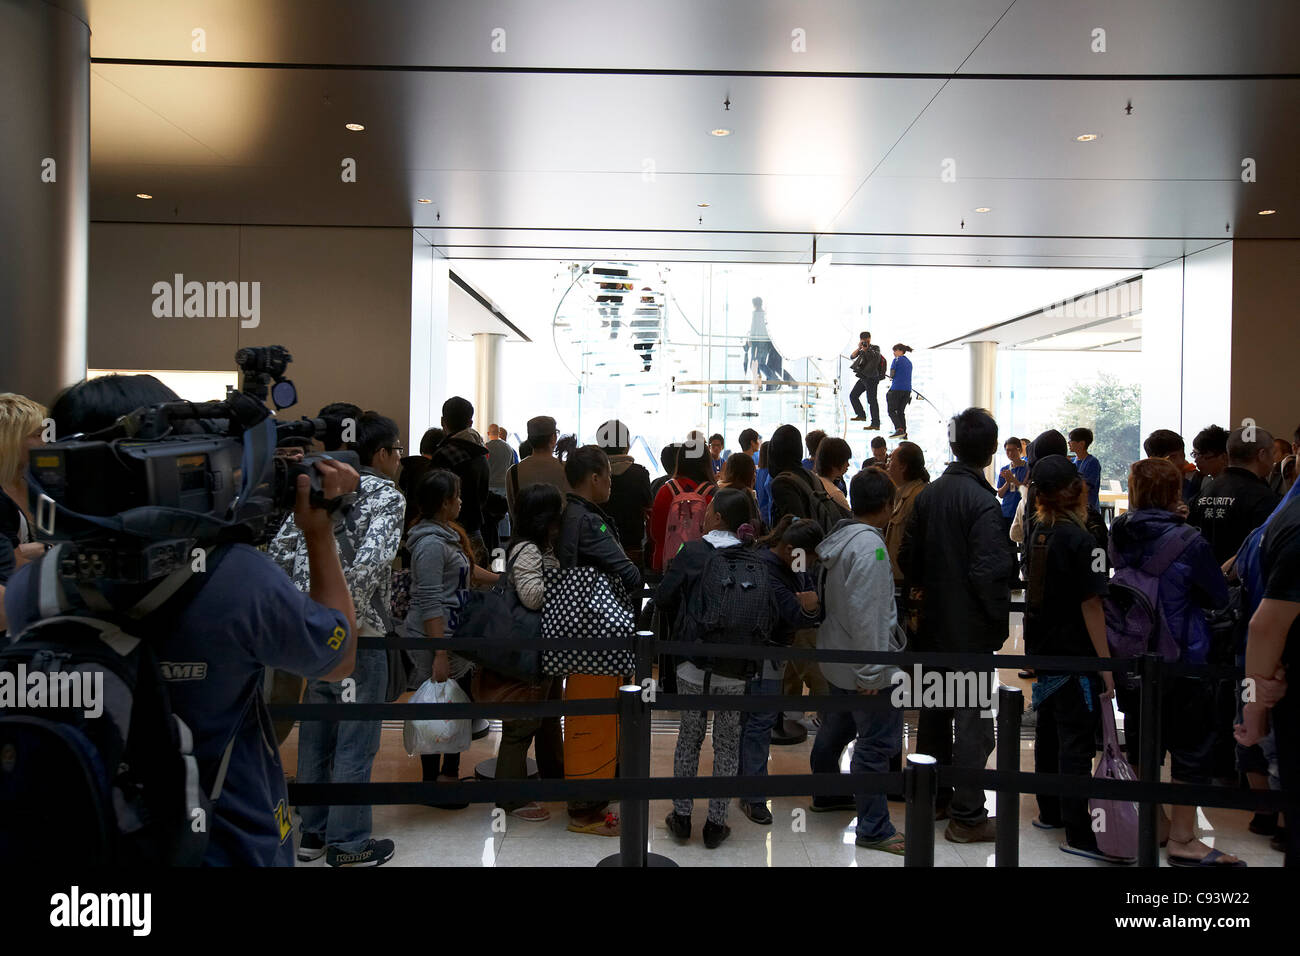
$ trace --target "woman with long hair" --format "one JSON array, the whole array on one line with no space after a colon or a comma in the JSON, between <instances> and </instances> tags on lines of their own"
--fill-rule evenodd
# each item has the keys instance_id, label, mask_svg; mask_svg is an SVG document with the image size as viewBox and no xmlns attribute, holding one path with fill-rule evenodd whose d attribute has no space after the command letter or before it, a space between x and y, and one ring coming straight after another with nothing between
<instances>
[{"instance_id":1,"label":"woman with long hair","mask_svg":"<svg viewBox=\"0 0 1300 956\"><path fill-rule=\"evenodd\" d=\"M751 503L751 523L758 533L764 527L755 490L757 475L757 467L751 455L739 454L729 456L723 465L718 485L719 489L728 488L744 491Z\"/></svg>"},{"instance_id":2,"label":"woman with long hair","mask_svg":"<svg viewBox=\"0 0 1300 956\"><path fill-rule=\"evenodd\" d=\"M545 599L544 569L560 567L554 549L559 536L565 497L556 486L547 483L524 486L516 500L516 523L507 561L507 581L526 608L541 612ZM560 717L503 719L495 779L523 779L525 775L529 745L535 743L539 773L543 779L564 779L563 743ZM499 690L492 699L560 700L563 683L561 679L546 677L540 683L521 688L519 696L508 696ZM506 812L529 822L544 822L550 818L550 812L538 802L498 803ZM492 672L485 672L482 681L485 687L492 679Z\"/></svg>"},{"instance_id":3,"label":"woman with long hair","mask_svg":"<svg viewBox=\"0 0 1300 956\"><path fill-rule=\"evenodd\" d=\"M30 451L42 445L42 430L46 412L41 405L24 396L12 393L0 393L0 531L14 550L15 570L44 553L45 545L36 541L32 518L28 506L27 474Z\"/></svg>"},{"instance_id":4,"label":"woman with long hair","mask_svg":"<svg viewBox=\"0 0 1300 956\"><path fill-rule=\"evenodd\" d=\"M1028 579L1024 633L1027 654L1109 659L1102 598L1107 594L1107 571L1094 557L1095 542L1087 527L1087 485L1068 459L1054 454L1037 462L1034 471L1036 520L1027 555ZM1048 670L1036 672L1031 705L1038 715L1035 727L1035 773L1089 776L1104 707L1111 707L1115 689L1111 673L1054 672ZM1041 829L1065 829L1061 851L1105 862L1132 863L1134 859L1107 856L1098 847L1086 798L1039 794L1039 814L1033 825Z\"/></svg>"},{"instance_id":5,"label":"woman with long hair","mask_svg":"<svg viewBox=\"0 0 1300 956\"><path fill-rule=\"evenodd\" d=\"M473 548L465 531L456 521L461 509L460 480L453 472L438 468L430 470L415 489L415 500L422 519L408 532L407 543L411 557L411 589L409 610L403 628L403 637L440 640L453 637L471 585L496 583L498 576L473 565ZM429 678L436 683L455 680L468 697L471 692L471 662L453 651L435 650L431 652L414 652L418 672L429 666ZM421 759L424 781L460 782L460 754L422 754ZM437 804L442 809L461 809L468 804Z\"/></svg>"},{"instance_id":6,"label":"woman with long hair","mask_svg":"<svg viewBox=\"0 0 1300 956\"><path fill-rule=\"evenodd\" d=\"M815 456L813 472L820 482L824 490L841 510L841 518L851 517L852 513L844 488L844 478L850 466L852 451L848 442L839 437L827 437L820 442Z\"/></svg>"},{"instance_id":7,"label":"woman with long hair","mask_svg":"<svg viewBox=\"0 0 1300 956\"><path fill-rule=\"evenodd\" d=\"M1158 598L1163 627L1177 648L1177 661L1190 664L1205 664L1211 644L1206 609L1226 607L1228 599L1227 581L1207 539L1187 529L1180 468L1166 458L1146 458L1131 465L1128 480L1130 510L1111 523L1110 562L1117 568L1150 566L1159 572ZM1170 675L1163 684L1160 739L1155 742L1159 764L1167 751L1170 755L1172 781L1210 785L1214 738L1214 683L1200 675ZM1175 805L1161 823L1161 845L1168 844L1167 859L1171 866L1239 867L1246 863L1204 843L1196 835L1196 807ZM1124 715L1130 763L1140 766L1139 693L1121 686L1117 694ZM1030 490L1035 499L1039 493L1035 485Z\"/></svg>"},{"instance_id":8,"label":"woman with long hair","mask_svg":"<svg viewBox=\"0 0 1300 956\"><path fill-rule=\"evenodd\" d=\"M778 616L767 643L783 647L792 645L798 631L816 626L820 606L813 575L817 548L824 536L820 526L814 522L787 516L768 534L757 540L758 556L766 563ZM742 729L739 773L743 776L763 776L767 774L772 731L781 717L780 712L742 714ZM761 672L750 682L749 693L761 695L780 695L785 661L764 660ZM740 809L753 823L771 826L772 815L763 797L740 798Z\"/></svg>"},{"instance_id":9,"label":"woman with long hair","mask_svg":"<svg viewBox=\"0 0 1300 956\"><path fill-rule=\"evenodd\" d=\"M716 489L706 443L702 435L693 432L685 442L678 446L673 478L660 487L653 502L650 525L650 533L654 543L651 567L657 571L663 571L667 561L672 559L674 555L664 553L670 509L674 498L679 494L698 493L708 502Z\"/></svg>"}]
</instances>

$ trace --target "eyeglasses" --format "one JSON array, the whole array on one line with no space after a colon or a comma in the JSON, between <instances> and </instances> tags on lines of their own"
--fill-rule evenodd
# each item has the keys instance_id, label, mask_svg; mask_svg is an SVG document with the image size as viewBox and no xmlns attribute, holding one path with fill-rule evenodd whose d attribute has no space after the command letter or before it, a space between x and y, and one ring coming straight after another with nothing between
<instances>
[{"instance_id":1,"label":"eyeglasses","mask_svg":"<svg viewBox=\"0 0 1300 956\"><path fill-rule=\"evenodd\" d=\"M398 445L388 446L388 450L394 452L400 456L404 454L404 447L400 444Z\"/></svg>"},{"instance_id":2,"label":"eyeglasses","mask_svg":"<svg viewBox=\"0 0 1300 956\"><path fill-rule=\"evenodd\" d=\"M1214 452L1199 452L1194 450L1191 455L1192 459L1195 461L1220 457L1226 453Z\"/></svg>"}]
</instances>

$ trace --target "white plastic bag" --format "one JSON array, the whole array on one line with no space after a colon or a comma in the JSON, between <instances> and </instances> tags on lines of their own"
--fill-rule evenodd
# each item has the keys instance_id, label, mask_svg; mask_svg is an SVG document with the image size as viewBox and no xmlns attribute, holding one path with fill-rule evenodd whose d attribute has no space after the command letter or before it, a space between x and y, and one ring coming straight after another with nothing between
<instances>
[{"instance_id":1,"label":"white plastic bag","mask_svg":"<svg viewBox=\"0 0 1300 956\"><path fill-rule=\"evenodd\" d=\"M471 742L472 721L468 718L458 719L409 719L405 721L403 732L404 746L409 756L440 753L459 753L468 749ZM409 702L416 704L443 703L469 703L469 698L453 679L438 684L426 679L415 691Z\"/></svg>"}]
</instances>

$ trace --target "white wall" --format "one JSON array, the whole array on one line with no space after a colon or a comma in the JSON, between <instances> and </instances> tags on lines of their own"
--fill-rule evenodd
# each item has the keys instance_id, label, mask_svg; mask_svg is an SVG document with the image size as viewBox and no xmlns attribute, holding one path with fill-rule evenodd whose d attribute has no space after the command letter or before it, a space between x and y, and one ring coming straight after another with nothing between
<instances>
[{"instance_id":1,"label":"white wall","mask_svg":"<svg viewBox=\"0 0 1300 956\"><path fill-rule=\"evenodd\" d=\"M1143 273L1142 354L1140 379L1142 384L1141 435L1143 439L1157 428L1181 429L1182 393L1183 316L1183 283L1184 261L1179 259Z\"/></svg>"},{"instance_id":2,"label":"white wall","mask_svg":"<svg viewBox=\"0 0 1300 956\"><path fill-rule=\"evenodd\" d=\"M1182 423L1181 431L1189 445L1195 434L1211 423L1228 426L1229 416L1232 345L1233 246L1227 242L1188 258L1184 281Z\"/></svg>"}]
</instances>

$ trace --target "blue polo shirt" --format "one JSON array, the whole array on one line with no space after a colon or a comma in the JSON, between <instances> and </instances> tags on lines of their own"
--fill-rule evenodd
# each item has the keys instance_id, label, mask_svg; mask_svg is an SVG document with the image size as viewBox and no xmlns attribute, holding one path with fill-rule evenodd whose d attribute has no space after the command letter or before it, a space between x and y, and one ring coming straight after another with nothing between
<instances>
[{"instance_id":1,"label":"blue polo shirt","mask_svg":"<svg viewBox=\"0 0 1300 956\"><path fill-rule=\"evenodd\" d=\"M1004 518L1010 519L1014 517L1022 497L1022 492L1018 489L1013 491L1009 490L1001 500L1001 507ZM1023 463L1018 466L1006 466L1022 487L1027 478L1028 470L1028 463Z\"/></svg>"},{"instance_id":2,"label":"blue polo shirt","mask_svg":"<svg viewBox=\"0 0 1300 956\"><path fill-rule=\"evenodd\" d=\"M909 392L913 389L911 385L912 375L912 364L905 354L894 359L891 366L892 376L890 391L902 391Z\"/></svg>"},{"instance_id":3,"label":"blue polo shirt","mask_svg":"<svg viewBox=\"0 0 1300 956\"><path fill-rule=\"evenodd\" d=\"M1088 455L1087 457L1076 460L1076 469L1087 485L1088 493L1088 506L1090 510L1100 511L1099 504L1099 491L1101 476L1100 464L1096 456Z\"/></svg>"},{"instance_id":4,"label":"blue polo shirt","mask_svg":"<svg viewBox=\"0 0 1300 956\"><path fill-rule=\"evenodd\" d=\"M333 671L342 657L348 627L342 614L310 599L266 554L243 544L232 546L178 618L175 634L158 643L158 656L164 667L172 709L191 729L203 786L210 789L224 750L233 735L235 742L221 793L213 809L205 865L294 866L294 851L287 791L276 738L261 692L264 668L272 667L313 678ZM39 560L17 571L5 593L11 638L24 630L32 616L24 598L26 576L38 573Z\"/></svg>"}]
</instances>

